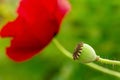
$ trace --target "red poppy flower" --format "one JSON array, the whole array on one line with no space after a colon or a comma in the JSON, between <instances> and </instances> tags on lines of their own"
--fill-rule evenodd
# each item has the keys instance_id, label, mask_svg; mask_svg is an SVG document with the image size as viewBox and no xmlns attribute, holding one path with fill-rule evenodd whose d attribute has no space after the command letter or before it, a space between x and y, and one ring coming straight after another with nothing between
<instances>
[{"instance_id":1,"label":"red poppy flower","mask_svg":"<svg viewBox=\"0 0 120 80\"><path fill-rule=\"evenodd\" d=\"M19 62L27 60L31 58L36 54L42 50L45 46L47 46L54 36L58 33L60 25L61 22L64 16L68 11L70 8L70 6L66 0L21 0L20 5L18 8L18 16L13 22L9 22L8 24L3 27L0 33L1 37L10 37L12 38L10 47L7 48L6 52L9 57L13 60Z\"/></svg>"}]
</instances>

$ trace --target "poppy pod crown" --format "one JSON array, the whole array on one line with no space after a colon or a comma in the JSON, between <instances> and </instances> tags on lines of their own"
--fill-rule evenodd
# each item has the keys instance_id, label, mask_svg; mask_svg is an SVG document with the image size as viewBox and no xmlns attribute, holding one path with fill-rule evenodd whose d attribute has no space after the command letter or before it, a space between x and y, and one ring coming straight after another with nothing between
<instances>
[{"instance_id":1,"label":"poppy pod crown","mask_svg":"<svg viewBox=\"0 0 120 80\"><path fill-rule=\"evenodd\" d=\"M80 43L76 46L76 47L74 51L73 58L75 60L77 60L82 63L88 63L99 60L99 56L97 56L95 50L89 45L82 42Z\"/></svg>"}]
</instances>

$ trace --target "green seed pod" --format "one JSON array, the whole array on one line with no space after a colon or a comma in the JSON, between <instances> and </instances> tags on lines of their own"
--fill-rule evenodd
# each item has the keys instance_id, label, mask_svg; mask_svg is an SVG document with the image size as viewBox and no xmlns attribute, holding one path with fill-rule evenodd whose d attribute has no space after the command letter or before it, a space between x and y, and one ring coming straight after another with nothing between
<instances>
[{"instance_id":1,"label":"green seed pod","mask_svg":"<svg viewBox=\"0 0 120 80\"><path fill-rule=\"evenodd\" d=\"M82 63L87 63L95 61L99 59L99 56L97 56L95 51L90 45L80 42L82 43L79 43L75 49L73 56L73 59L76 60L77 60Z\"/></svg>"}]
</instances>

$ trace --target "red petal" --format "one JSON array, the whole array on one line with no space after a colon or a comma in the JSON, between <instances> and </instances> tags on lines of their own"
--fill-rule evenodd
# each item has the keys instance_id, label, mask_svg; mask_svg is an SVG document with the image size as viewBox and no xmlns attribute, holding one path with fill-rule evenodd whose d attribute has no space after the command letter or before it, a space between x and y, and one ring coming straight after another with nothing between
<instances>
[{"instance_id":1,"label":"red petal","mask_svg":"<svg viewBox=\"0 0 120 80\"><path fill-rule=\"evenodd\" d=\"M0 36L3 37L9 37L7 36L12 37L14 37L12 36L18 35L19 32L19 34L22 33L22 30L23 26L21 26L26 24L22 21L25 21L21 19L23 18L17 17L15 21L14 22L10 22L5 25L2 29L0 33Z\"/></svg>"},{"instance_id":2,"label":"red petal","mask_svg":"<svg viewBox=\"0 0 120 80\"><path fill-rule=\"evenodd\" d=\"M69 9L69 7L64 5L66 5L63 0L35 0L21 0L20 7L19 5L18 12L18 17L14 21L7 24L7 25L2 28L0 35L3 37L12 37L12 39L10 47L7 48L7 55L13 60L19 62L24 61L29 59L35 55L39 52L46 46L47 46L52 39L59 30L59 27L62 19L65 14Z\"/></svg>"}]
</instances>

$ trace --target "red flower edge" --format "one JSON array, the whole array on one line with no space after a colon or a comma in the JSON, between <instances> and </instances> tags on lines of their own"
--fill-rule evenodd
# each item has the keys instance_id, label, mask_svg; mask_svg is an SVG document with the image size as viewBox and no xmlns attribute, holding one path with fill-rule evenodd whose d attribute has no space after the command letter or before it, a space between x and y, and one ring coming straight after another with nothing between
<instances>
[{"instance_id":1,"label":"red flower edge","mask_svg":"<svg viewBox=\"0 0 120 80\"><path fill-rule=\"evenodd\" d=\"M0 32L0 35L2 38L7 37L12 37L11 44L6 50L6 52L9 58L17 62L20 62L25 61L32 58L33 56L37 54L48 45L54 36L58 33L60 26L62 20L65 14L69 11L70 7L69 3L65 0L35 0L37 1L31 0L21 0L20 5L18 8L18 17L12 22L10 22L3 27Z\"/></svg>"}]
</instances>

